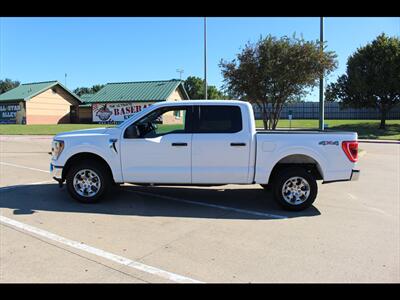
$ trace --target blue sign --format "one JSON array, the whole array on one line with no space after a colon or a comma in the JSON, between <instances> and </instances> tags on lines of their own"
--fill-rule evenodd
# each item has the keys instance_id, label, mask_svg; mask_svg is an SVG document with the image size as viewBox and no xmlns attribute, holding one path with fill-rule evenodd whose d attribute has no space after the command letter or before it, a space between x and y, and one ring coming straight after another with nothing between
<instances>
[{"instance_id":1,"label":"blue sign","mask_svg":"<svg viewBox=\"0 0 400 300\"><path fill-rule=\"evenodd\" d=\"M0 104L0 124L16 124L17 118L17 111L18 113L21 109L21 108L20 104L16 103L9 103L5 104Z\"/></svg>"}]
</instances>

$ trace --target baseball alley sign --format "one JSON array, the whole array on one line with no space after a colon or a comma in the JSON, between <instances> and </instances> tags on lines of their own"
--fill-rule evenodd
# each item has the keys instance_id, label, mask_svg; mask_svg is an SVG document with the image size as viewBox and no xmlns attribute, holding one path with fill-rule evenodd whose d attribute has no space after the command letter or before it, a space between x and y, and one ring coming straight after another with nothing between
<instances>
[{"instance_id":1,"label":"baseball alley sign","mask_svg":"<svg viewBox=\"0 0 400 300\"><path fill-rule=\"evenodd\" d=\"M99 123L119 123L129 118L134 114L138 112L151 105L150 103L93 103L92 106L92 121Z\"/></svg>"}]
</instances>

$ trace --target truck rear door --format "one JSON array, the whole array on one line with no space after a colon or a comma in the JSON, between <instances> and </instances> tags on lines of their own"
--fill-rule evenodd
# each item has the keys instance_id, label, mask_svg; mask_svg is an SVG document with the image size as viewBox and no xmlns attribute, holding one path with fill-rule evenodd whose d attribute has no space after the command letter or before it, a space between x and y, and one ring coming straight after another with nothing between
<instances>
[{"instance_id":1,"label":"truck rear door","mask_svg":"<svg viewBox=\"0 0 400 300\"><path fill-rule=\"evenodd\" d=\"M204 184L211 183L247 183L248 179L250 143L251 145L250 135L245 129L243 122L241 107L237 105L200 105L195 107L192 142L192 183L196 184L200 183Z\"/></svg>"}]
</instances>

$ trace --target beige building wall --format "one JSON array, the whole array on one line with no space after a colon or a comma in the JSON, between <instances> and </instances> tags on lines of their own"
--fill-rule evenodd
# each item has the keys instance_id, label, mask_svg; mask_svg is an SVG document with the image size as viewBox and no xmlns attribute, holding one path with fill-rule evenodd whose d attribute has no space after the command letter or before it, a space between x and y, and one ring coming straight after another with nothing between
<instances>
[{"instance_id":1,"label":"beige building wall","mask_svg":"<svg viewBox=\"0 0 400 300\"><path fill-rule=\"evenodd\" d=\"M184 100L184 97L181 92L179 88L177 88L177 90L176 88L172 94L171 92L171 94L167 99L167 101L175 101Z\"/></svg>"},{"instance_id":2,"label":"beige building wall","mask_svg":"<svg viewBox=\"0 0 400 300\"><path fill-rule=\"evenodd\" d=\"M77 101L73 99L70 95L60 88L55 88L54 90L51 88L44 92L32 98L26 102L26 120L27 124L46 124L69 123L70 121L69 117L70 107L73 104L77 104Z\"/></svg>"},{"instance_id":3,"label":"beige building wall","mask_svg":"<svg viewBox=\"0 0 400 300\"><path fill-rule=\"evenodd\" d=\"M173 111L172 111L163 115L163 124L183 124L184 119L182 115L179 118L175 116ZM184 97L181 92L179 88L177 88L167 99L167 101L179 101L184 100Z\"/></svg>"}]
</instances>

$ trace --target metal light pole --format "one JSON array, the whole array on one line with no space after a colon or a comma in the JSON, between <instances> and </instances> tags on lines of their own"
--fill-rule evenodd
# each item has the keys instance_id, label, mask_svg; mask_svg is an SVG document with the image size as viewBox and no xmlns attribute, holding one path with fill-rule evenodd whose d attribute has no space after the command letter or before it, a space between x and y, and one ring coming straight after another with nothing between
<instances>
[{"instance_id":1,"label":"metal light pole","mask_svg":"<svg viewBox=\"0 0 400 300\"><path fill-rule=\"evenodd\" d=\"M205 93L205 97L206 101L208 99L207 90L207 50L206 33L206 17L204 17L204 83Z\"/></svg>"},{"instance_id":2,"label":"metal light pole","mask_svg":"<svg viewBox=\"0 0 400 300\"><path fill-rule=\"evenodd\" d=\"M319 128L320 130L324 130L324 84L323 71L320 76L320 81L319 100L319 111L320 115L319 118ZM320 48L321 54L323 51L323 17L320 17Z\"/></svg>"}]
</instances>

